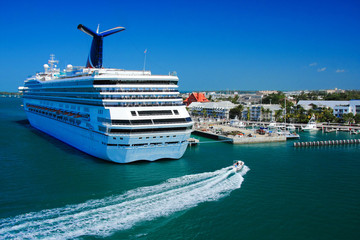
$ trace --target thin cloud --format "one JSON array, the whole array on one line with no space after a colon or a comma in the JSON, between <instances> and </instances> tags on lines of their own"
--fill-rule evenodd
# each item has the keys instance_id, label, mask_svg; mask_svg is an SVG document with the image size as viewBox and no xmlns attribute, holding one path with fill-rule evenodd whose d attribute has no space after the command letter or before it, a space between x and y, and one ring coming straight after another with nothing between
<instances>
[{"instance_id":1,"label":"thin cloud","mask_svg":"<svg viewBox=\"0 0 360 240\"><path fill-rule=\"evenodd\" d=\"M326 70L326 67L321 68L317 69L318 72L322 72Z\"/></svg>"},{"instance_id":2,"label":"thin cloud","mask_svg":"<svg viewBox=\"0 0 360 240\"><path fill-rule=\"evenodd\" d=\"M316 66L318 64L315 62L308 65L311 67Z\"/></svg>"},{"instance_id":3,"label":"thin cloud","mask_svg":"<svg viewBox=\"0 0 360 240\"><path fill-rule=\"evenodd\" d=\"M344 73L346 71L343 69L338 69L337 68L336 73Z\"/></svg>"}]
</instances>

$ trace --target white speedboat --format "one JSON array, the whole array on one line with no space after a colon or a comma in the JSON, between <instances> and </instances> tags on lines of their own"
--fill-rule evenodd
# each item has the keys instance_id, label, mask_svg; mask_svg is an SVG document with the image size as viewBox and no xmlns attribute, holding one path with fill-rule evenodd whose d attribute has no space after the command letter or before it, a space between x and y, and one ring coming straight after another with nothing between
<instances>
[{"instance_id":1,"label":"white speedboat","mask_svg":"<svg viewBox=\"0 0 360 240\"><path fill-rule=\"evenodd\" d=\"M243 167L244 166L244 162L239 160L235 160L233 166L233 168L235 171L236 172L240 171Z\"/></svg>"},{"instance_id":2,"label":"white speedboat","mask_svg":"<svg viewBox=\"0 0 360 240\"><path fill-rule=\"evenodd\" d=\"M317 127L315 120L315 115L313 115L306 126L305 127L301 127L302 129L302 131L313 131L320 130Z\"/></svg>"},{"instance_id":3,"label":"white speedboat","mask_svg":"<svg viewBox=\"0 0 360 240\"><path fill-rule=\"evenodd\" d=\"M296 129L294 125L292 124L288 125L287 125L286 129L291 131L295 131Z\"/></svg>"}]
</instances>

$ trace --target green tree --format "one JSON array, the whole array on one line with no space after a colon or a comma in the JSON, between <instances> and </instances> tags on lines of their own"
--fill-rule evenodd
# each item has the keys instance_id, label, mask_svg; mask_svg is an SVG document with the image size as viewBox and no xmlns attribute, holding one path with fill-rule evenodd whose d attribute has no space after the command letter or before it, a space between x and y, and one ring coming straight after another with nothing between
<instances>
[{"instance_id":1,"label":"green tree","mask_svg":"<svg viewBox=\"0 0 360 240\"><path fill-rule=\"evenodd\" d=\"M358 125L360 122L360 113L359 113L355 115L354 118L355 121Z\"/></svg>"},{"instance_id":2,"label":"green tree","mask_svg":"<svg viewBox=\"0 0 360 240\"><path fill-rule=\"evenodd\" d=\"M333 114L333 110L330 108L322 108L321 112L318 115L318 120L321 122L332 122L336 121L336 117Z\"/></svg>"},{"instance_id":3,"label":"green tree","mask_svg":"<svg viewBox=\"0 0 360 240\"><path fill-rule=\"evenodd\" d=\"M263 104L269 104L271 100L271 104L280 104L285 97L284 93L280 92L276 94L270 94L263 98L262 101Z\"/></svg>"},{"instance_id":4,"label":"green tree","mask_svg":"<svg viewBox=\"0 0 360 240\"><path fill-rule=\"evenodd\" d=\"M206 118L207 117L207 113L206 109L203 109L201 112L204 117Z\"/></svg>"},{"instance_id":5,"label":"green tree","mask_svg":"<svg viewBox=\"0 0 360 240\"><path fill-rule=\"evenodd\" d=\"M349 124L353 122L354 120L354 114L350 112L351 113L343 114L342 118L344 121L345 122Z\"/></svg>"},{"instance_id":6,"label":"green tree","mask_svg":"<svg viewBox=\"0 0 360 240\"><path fill-rule=\"evenodd\" d=\"M275 120L278 121L279 121L281 116L282 116L283 112L283 110L281 109L277 110L275 112Z\"/></svg>"},{"instance_id":7,"label":"green tree","mask_svg":"<svg viewBox=\"0 0 360 240\"><path fill-rule=\"evenodd\" d=\"M231 109L230 108L229 117L232 119L236 117L237 115L240 120L242 116L242 112L244 108L243 105L242 106L241 104L237 106Z\"/></svg>"},{"instance_id":8,"label":"green tree","mask_svg":"<svg viewBox=\"0 0 360 240\"><path fill-rule=\"evenodd\" d=\"M251 120L250 119L250 109L251 108L247 107L247 121Z\"/></svg>"},{"instance_id":9,"label":"green tree","mask_svg":"<svg viewBox=\"0 0 360 240\"><path fill-rule=\"evenodd\" d=\"M236 94L231 100L232 103L235 104L236 104L239 98L238 94L237 96Z\"/></svg>"}]
</instances>

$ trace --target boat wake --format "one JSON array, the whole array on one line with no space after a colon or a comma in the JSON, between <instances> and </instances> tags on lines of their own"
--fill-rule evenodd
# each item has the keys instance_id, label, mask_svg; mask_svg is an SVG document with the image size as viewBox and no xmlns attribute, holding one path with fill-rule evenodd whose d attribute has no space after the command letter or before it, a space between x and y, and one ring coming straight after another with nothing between
<instances>
[{"instance_id":1,"label":"boat wake","mask_svg":"<svg viewBox=\"0 0 360 240\"><path fill-rule=\"evenodd\" d=\"M170 214L192 208L203 202L215 201L230 194L234 190L240 188L243 181L243 177L249 169L246 165L239 173L234 173L233 169L228 167L212 172L196 174L170 179L158 185L143 187L128 191L121 195L113 196L97 200L90 200L80 204L70 205L60 208L51 209L34 212L0 220L0 239L29 239L27 238L66 239L73 238L87 235L108 236L117 231L129 229L139 223L170 215Z\"/></svg>"}]
</instances>

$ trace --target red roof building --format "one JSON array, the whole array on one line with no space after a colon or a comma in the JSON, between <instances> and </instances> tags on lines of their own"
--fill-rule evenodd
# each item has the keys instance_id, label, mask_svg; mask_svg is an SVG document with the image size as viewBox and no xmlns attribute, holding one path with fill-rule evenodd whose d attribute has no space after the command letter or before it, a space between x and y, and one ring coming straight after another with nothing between
<instances>
[{"instance_id":1,"label":"red roof building","mask_svg":"<svg viewBox=\"0 0 360 240\"><path fill-rule=\"evenodd\" d=\"M184 104L185 102L186 106L188 106L193 102L209 102L209 101L205 96L203 93L198 93L194 92L189 95L189 96L185 101L184 99Z\"/></svg>"}]
</instances>

